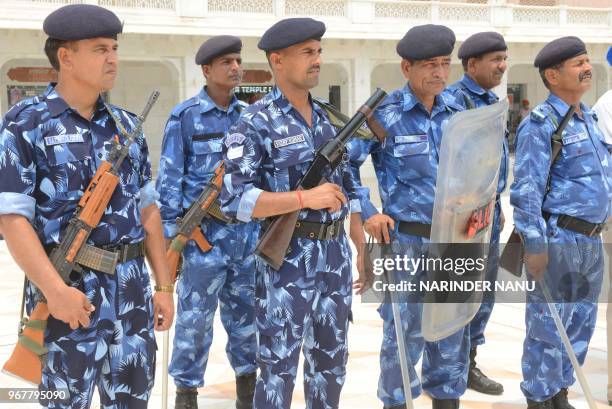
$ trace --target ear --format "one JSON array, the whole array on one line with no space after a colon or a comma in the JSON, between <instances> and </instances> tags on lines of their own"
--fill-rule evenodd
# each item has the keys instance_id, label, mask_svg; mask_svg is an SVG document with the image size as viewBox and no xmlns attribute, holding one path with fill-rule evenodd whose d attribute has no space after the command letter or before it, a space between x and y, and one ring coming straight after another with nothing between
<instances>
[{"instance_id":1,"label":"ear","mask_svg":"<svg viewBox=\"0 0 612 409\"><path fill-rule=\"evenodd\" d=\"M559 84L559 72L557 69L549 68L545 69L544 73L545 77L550 85L555 85L555 86Z\"/></svg>"},{"instance_id":2,"label":"ear","mask_svg":"<svg viewBox=\"0 0 612 409\"><path fill-rule=\"evenodd\" d=\"M208 65L202 65L201 68L202 72L204 77L207 78L210 73L210 66Z\"/></svg>"},{"instance_id":3,"label":"ear","mask_svg":"<svg viewBox=\"0 0 612 409\"><path fill-rule=\"evenodd\" d=\"M270 62L272 66L275 70L279 70L282 66L283 58L282 59L282 54L279 52L272 52L270 55Z\"/></svg>"},{"instance_id":4,"label":"ear","mask_svg":"<svg viewBox=\"0 0 612 409\"><path fill-rule=\"evenodd\" d=\"M476 67L476 58L470 58L469 57L467 66L468 70L469 73L473 73L475 71Z\"/></svg>"},{"instance_id":5,"label":"ear","mask_svg":"<svg viewBox=\"0 0 612 409\"><path fill-rule=\"evenodd\" d=\"M404 77L408 80L410 71L412 67L412 63L408 60L406 59L402 59L401 64L401 70Z\"/></svg>"},{"instance_id":6,"label":"ear","mask_svg":"<svg viewBox=\"0 0 612 409\"><path fill-rule=\"evenodd\" d=\"M65 67L63 68L68 69L72 68L72 61L71 57L73 52L70 48L64 47L59 47L57 51L57 57L60 67Z\"/></svg>"}]
</instances>

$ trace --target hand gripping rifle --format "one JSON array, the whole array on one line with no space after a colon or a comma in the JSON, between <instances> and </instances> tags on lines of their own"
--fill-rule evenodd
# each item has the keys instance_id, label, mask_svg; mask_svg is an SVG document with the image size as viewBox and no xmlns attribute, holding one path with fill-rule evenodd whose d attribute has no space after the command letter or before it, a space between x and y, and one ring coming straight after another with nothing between
<instances>
[{"instance_id":1,"label":"hand gripping rifle","mask_svg":"<svg viewBox=\"0 0 612 409\"><path fill-rule=\"evenodd\" d=\"M319 148L311 165L294 190L304 190L314 188L321 183L327 166L331 167L332 171L339 165L346 145L351 137L355 134L386 96L386 92L378 88L346 125L339 130L335 138L329 140ZM292 237L300 211L299 210L274 217L266 230L261 236L255 251L256 254L272 267L277 270L281 267Z\"/></svg>"},{"instance_id":2,"label":"hand gripping rifle","mask_svg":"<svg viewBox=\"0 0 612 409\"><path fill-rule=\"evenodd\" d=\"M130 147L142 130L142 125L159 95L159 91L153 91L143 111L131 133L127 133L119 120L110 108L106 107L122 134L127 135L127 143L121 144L116 137L114 147L108 161L103 161L84 192L58 246L51 253L49 258L61 278L68 284L79 279L77 275L71 273L80 271L81 266L77 265L79 252L86 243L92 231L99 223L119 182L119 170L124 160L128 157ZM39 299L29 317L22 321L17 344L11 356L4 366L3 371L36 385L40 384L42 373L42 363L47 351L44 345L44 333L49 315L47 303L43 296L39 293Z\"/></svg>"}]
</instances>

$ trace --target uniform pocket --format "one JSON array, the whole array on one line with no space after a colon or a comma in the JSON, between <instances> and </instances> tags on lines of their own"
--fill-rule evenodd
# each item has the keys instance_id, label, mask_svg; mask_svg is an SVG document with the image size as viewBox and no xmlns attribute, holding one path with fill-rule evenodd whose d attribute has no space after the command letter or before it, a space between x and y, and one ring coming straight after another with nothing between
<instances>
[{"instance_id":1,"label":"uniform pocket","mask_svg":"<svg viewBox=\"0 0 612 409\"><path fill-rule=\"evenodd\" d=\"M56 192L66 192L85 189L89 178L89 167L87 161L91 160L90 143L86 142L75 142L73 143L64 143L47 146L45 146L45 151L49 167L49 179L53 181Z\"/></svg>"},{"instance_id":2,"label":"uniform pocket","mask_svg":"<svg viewBox=\"0 0 612 409\"><path fill-rule=\"evenodd\" d=\"M220 153L222 152L222 139L197 140L196 135L193 139L193 150L194 154L199 155L201 154Z\"/></svg>"}]
</instances>

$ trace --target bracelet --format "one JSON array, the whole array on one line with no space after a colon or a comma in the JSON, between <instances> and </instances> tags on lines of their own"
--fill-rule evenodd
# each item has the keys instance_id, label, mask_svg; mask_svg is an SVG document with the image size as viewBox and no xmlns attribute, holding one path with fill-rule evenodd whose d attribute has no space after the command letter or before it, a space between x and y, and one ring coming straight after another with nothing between
<instances>
[{"instance_id":1,"label":"bracelet","mask_svg":"<svg viewBox=\"0 0 612 409\"><path fill-rule=\"evenodd\" d=\"M304 208L303 199L302 201L301 192L298 190L295 191L298 199L299 208L300 210Z\"/></svg>"},{"instance_id":2,"label":"bracelet","mask_svg":"<svg viewBox=\"0 0 612 409\"><path fill-rule=\"evenodd\" d=\"M174 291L174 285L170 284L171 285L161 286L155 285L154 288L154 290L158 292L162 292L173 293Z\"/></svg>"}]
</instances>

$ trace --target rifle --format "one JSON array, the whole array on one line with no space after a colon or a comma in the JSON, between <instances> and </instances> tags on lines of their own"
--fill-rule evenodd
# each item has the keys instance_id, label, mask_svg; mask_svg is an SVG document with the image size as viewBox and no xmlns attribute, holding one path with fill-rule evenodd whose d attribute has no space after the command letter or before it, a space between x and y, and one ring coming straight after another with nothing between
<instances>
[{"instance_id":1,"label":"rifle","mask_svg":"<svg viewBox=\"0 0 612 409\"><path fill-rule=\"evenodd\" d=\"M79 272L81 267L77 265L78 253L86 243L92 231L99 223L119 182L119 170L123 162L129 156L129 148L141 132L143 123L160 94L155 90L151 95L142 113L138 118L137 126L128 134L108 105L106 108L122 134L127 135L127 143L120 144L117 136L108 161L103 161L90 182L79 202L73 216L70 220L60 243L50 254L49 259L58 273L65 283L70 284L79 278L72 272ZM38 293L38 300L29 318L23 320L17 343L13 352L3 367L3 371L36 385L40 384L42 375L42 366L44 357L47 353L44 343L44 333L49 315L48 307L43 295Z\"/></svg>"},{"instance_id":2,"label":"rifle","mask_svg":"<svg viewBox=\"0 0 612 409\"><path fill-rule=\"evenodd\" d=\"M172 282L176 282L179 268L179 263L182 252L189 240L194 240L203 253L209 251L212 247L203 234L200 227L201 221L212 212L216 200L221 189L225 167L222 161L219 166L215 169L215 173L212 179L208 183L196 201L191 204L184 217L177 219L177 224L179 228L176 236L172 241L167 251L166 256L171 274Z\"/></svg>"},{"instance_id":3,"label":"rifle","mask_svg":"<svg viewBox=\"0 0 612 409\"><path fill-rule=\"evenodd\" d=\"M305 174L298 183L295 190L304 190L314 188L322 182L324 169L329 165L333 171L339 165L345 146L349 140L372 114L376 108L386 96L386 92L378 88L351 119L338 131L336 137L325 142L318 150L313 161ZM255 251L264 261L277 270L281 267L295 229L300 210L274 217L266 230L261 236Z\"/></svg>"},{"instance_id":4,"label":"rifle","mask_svg":"<svg viewBox=\"0 0 612 409\"><path fill-rule=\"evenodd\" d=\"M222 215L216 201L221 189L225 169L224 162L221 162L215 170L214 175L208 182L196 201L192 203L183 217L176 220L178 228L178 232L168 248L166 257L170 271L172 284L176 282L180 268L180 264L181 256L185 246L190 240L194 240L202 252L208 252L212 247L205 237L200 227L202 220L214 213L220 218ZM169 344L169 331L165 331L163 337L162 360L162 409L167 408L168 388L168 366Z\"/></svg>"},{"instance_id":5,"label":"rifle","mask_svg":"<svg viewBox=\"0 0 612 409\"><path fill-rule=\"evenodd\" d=\"M516 276L521 278L522 272L522 268L524 261L524 245L519 234L514 227L500 258L500 266ZM569 109L553 134L551 138L552 152L545 194L546 195L550 189L551 179L550 171L560 152L562 147L562 134L573 114L575 110L575 105L570 105Z\"/></svg>"}]
</instances>

